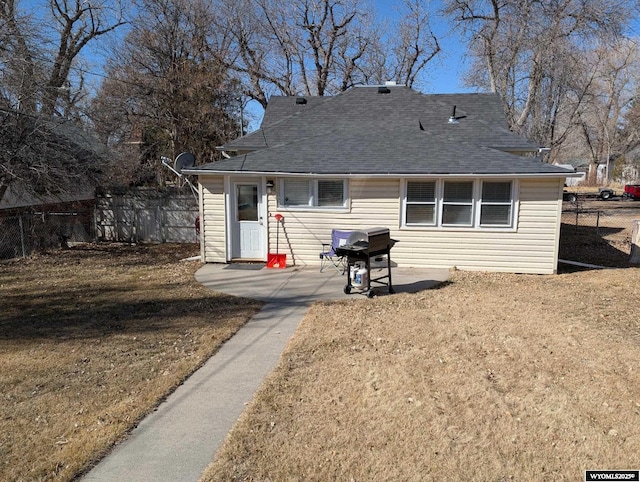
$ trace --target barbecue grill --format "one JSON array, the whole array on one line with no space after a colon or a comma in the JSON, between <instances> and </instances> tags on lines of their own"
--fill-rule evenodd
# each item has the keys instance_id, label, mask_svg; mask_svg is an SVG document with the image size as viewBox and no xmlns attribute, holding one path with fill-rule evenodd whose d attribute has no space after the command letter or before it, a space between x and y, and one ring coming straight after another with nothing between
<instances>
[{"instance_id":1,"label":"barbecue grill","mask_svg":"<svg viewBox=\"0 0 640 482\"><path fill-rule=\"evenodd\" d=\"M374 297L375 293L371 287L372 282L388 287L390 295L394 293L391 276L391 260L390 251L397 241L390 238L389 229L378 227L355 231L350 235L345 245L335 248L337 256L344 256L347 260L347 267L348 279L343 291L349 295L354 288L360 292L366 292L369 298ZM385 275L371 279L371 260L381 256L386 256L387 268Z\"/></svg>"}]
</instances>

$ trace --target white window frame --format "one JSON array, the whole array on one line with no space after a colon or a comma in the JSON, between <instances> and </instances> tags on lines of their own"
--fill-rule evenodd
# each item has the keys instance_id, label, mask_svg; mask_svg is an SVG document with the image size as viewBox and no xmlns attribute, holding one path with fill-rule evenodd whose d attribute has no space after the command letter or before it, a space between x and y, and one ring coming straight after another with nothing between
<instances>
[{"instance_id":1,"label":"white window frame","mask_svg":"<svg viewBox=\"0 0 640 482\"><path fill-rule=\"evenodd\" d=\"M509 228L513 226L515 203L515 180L507 179L488 179L486 180L482 180L479 185L479 195L476 225L482 228ZM499 201L485 201L482 197L483 186L485 182L488 183L510 183L510 198L509 202ZM483 206L509 206L509 219L507 224L482 224L482 210Z\"/></svg>"},{"instance_id":2,"label":"white window frame","mask_svg":"<svg viewBox=\"0 0 640 482\"><path fill-rule=\"evenodd\" d=\"M405 178L402 183L401 221L400 228L407 229L460 230L473 231L477 230L490 231L516 231L517 220L519 185L518 178L492 178L480 179L458 178ZM461 203L444 203L444 182L472 182L473 186L471 224L442 224L444 204L450 204L457 205ZM436 181L436 217L435 224L421 223L407 223L407 205L413 203L408 203L408 183L415 182L433 182ZM511 182L511 195L509 203L505 202L482 202L482 187L484 182ZM481 224L481 210L483 205L499 205L510 205L509 223L504 225L492 224ZM470 205L468 203L461 204Z\"/></svg>"},{"instance_id":3,"label":"white window frame","mask_svg":"<svg viewBox=\"0 0 640 482\"><path fill-rule=\"evenodd\" d=\"M403 211L403 224L410 226L437 226L437 222L439 215L439 185L436 179L423 179L419 180L413 180L413 182L430 183L435 183L434 190L435 196L433 202L429 201L408 201L408 182L404 182ZM434 217L434 221L431 223L406 223L407 215L407 205L433 205Z\"/></svg>"},{"instance_id":4,"label":"white window frame","mask_svg":"<svg viewBox=\"0 0 640 482\"><path fill-rule=\"evenodd\" d=\"M474 223L476 208L477 187L477 183L470 179L442 179L440 182L440 196L439 194L440 208L436 224L444 227L463 228L467 228L474 227ZM447 183L471 183L471 197L469 201L459 202L461 201L445 201L444 197L445 185ZM471 210L468 223L444 223L444 216L445 206L468 206Z\"/></svg>"},{"instance_id":5,"label":"white window frame","mask_svg":"<svg viewBox=\"0 0 640 482\"><path fill-rule=\"evenodd\" d=\"M278 208L290 210L318 210L343 211L348 208L349 204L349 196L348 198L349 186L348 179L342 178L313 178L291 177L279 178L278 187ZM331 181L342 182L343 186L343 204L336 206L324 206L318 205L318 181ZM286 180L306 181L309 187L308 204L303 204L292 205L284 203L284 185Z\"/></svg>"}]
</instances>

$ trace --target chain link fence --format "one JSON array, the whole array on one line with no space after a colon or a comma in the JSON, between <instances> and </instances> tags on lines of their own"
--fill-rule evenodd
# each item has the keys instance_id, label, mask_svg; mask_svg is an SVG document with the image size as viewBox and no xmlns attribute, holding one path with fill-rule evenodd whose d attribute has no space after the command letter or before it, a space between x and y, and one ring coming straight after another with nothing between
<instances>
[{"instance_id":1,"label":"chain link fence","mask_svg":"<svg viewBox=\"0 0 640 482\"><path fill-rule=\"evenodd\" d=\"M38 252L57 247L67 248L72 242L92 242L95 238L95 226L92 209L87 211L59 212L28 212L13 216L0 218L0 259L8 259L28 256L34 252Z\"/></svg>"},{"instance_id":2,"label":"chain link fence","mask_svg":"<svg viewBox=\"0 0 640 482\"><path fill-rule=\"evenodd\" d=\"M25 225L26 219L22 216L14 217L0 218L0 259L8 259L20 257L25 257L32 252L32 246L31 239L28 235Z\"/></svg>"},{"instance_id":3,"label":"chain link fence","mask_svg":"<svg viewBox=\"0 0 640 482\"><path fill-rule=\"evenodd\" d=\"M613 209L604 209L600 210L592 209L582 209L578 208L563 210L562 215L562 222L569 231L573 231L574 234L583 234L587 236L601 237L621 241L629 240L631 235L632 221L640 219L640 206L637 208Z\"/></svg>"},{"instance_id":4,"label":"chain link fence","mask_svg":"<svg viewBox=\"0 0 640 482\"><path fill-rule=\"evenodd\" d=\"M559 258L610 267L625 267L629 265L633 224L633 220L640 220L640 203L635 204L630 201L615 207L608 202L601 201L602 208L577 204L566 206L562 213L562 226L560 239Z\"/></svg>"}]
</instances>

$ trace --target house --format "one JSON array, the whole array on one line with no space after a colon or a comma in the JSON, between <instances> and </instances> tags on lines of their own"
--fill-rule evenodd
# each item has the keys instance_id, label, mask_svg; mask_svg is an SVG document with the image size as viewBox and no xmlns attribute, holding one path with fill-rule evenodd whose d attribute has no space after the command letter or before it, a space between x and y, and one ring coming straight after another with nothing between
<instances>
[{"instance_id":1,"label":"house","mask_svg":"<svg viewBox=\"0 0 640 482\"><path fill-rule=\"evenodd\" d=\"M557 166L572 170L577 173L575 176L566 178L565 184L567 187L571 187L578 186L585 182L587 178L587 170L582 168L582 166L579 162L574 164L574 163L570 161L566 163L556 163Z\"/></svg>"},{"instance_id":2,"label":"house","mask_svg":"<svg viewBox=\"0 0 640 482\"><path fill-rule=\"evenodd\" d=\"M67 247L67 241L93 241L93 207L95 203L95 185L109 157L109 150L90 133L64 119L49 119L4 109L0 115L0 163L5 170L0 174L0 234L0 258L28 255L33 250L46 249L55 246Z\"/></svg>"},{"instance_id":3,"label":"house","mask_svg":"<svg viewBox=\"0 0 640 482\"><path fill-rule=\"evenodd\" d=\"M199 176L202 258L205 262L266 261L269 252L286 253L288 265L317 265L322 242L329 242L332 228L355 229L383 226L391 229L391 236L398 241L392 252L392 261L402 267L455 267L459 269L529 273L555 273L557 264L563 184L572 171L541 162L537 146L508 130L500 99L496 94L422 94L403 86L356 87L334 97L271 97L260 129L220 147L226 159L184 171ZM284 216L281 225L275 218L276 213Z\"/></svg>"},{"instance_id":4,"label":"house","mask_svg":"<svg viewBox=\"0 0 640 482\"><path fill-rule=\"evenodd\" d=\"M8 259L28 255L35 250L46 249L53 247L68 247L67 242L72 239L76 241L90 241L94 238L91 236L93 220L94 192L82 189L57 195L36 194L24 188L20 181L14 181L8 186L0 187L0 259Z\"/></svg>"}]
</instances>

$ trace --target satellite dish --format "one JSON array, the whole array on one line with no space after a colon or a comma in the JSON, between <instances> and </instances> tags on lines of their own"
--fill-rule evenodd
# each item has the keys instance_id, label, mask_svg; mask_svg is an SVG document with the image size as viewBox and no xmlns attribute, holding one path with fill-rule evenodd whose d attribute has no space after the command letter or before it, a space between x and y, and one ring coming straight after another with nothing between
<instances>
[{"instance_id":1,"label":"satellite dish","mask_svg":"<svg viewBox=\"0 0 640 482\"><path fill-rule=\"evenodd\" d=\"M193 167L195 164L195 157L192 153L188 152L183 152L176 157L174 165L174 169L179 173L181 173L183 169L187 169Z\"/></svg>"}]
</instances>

